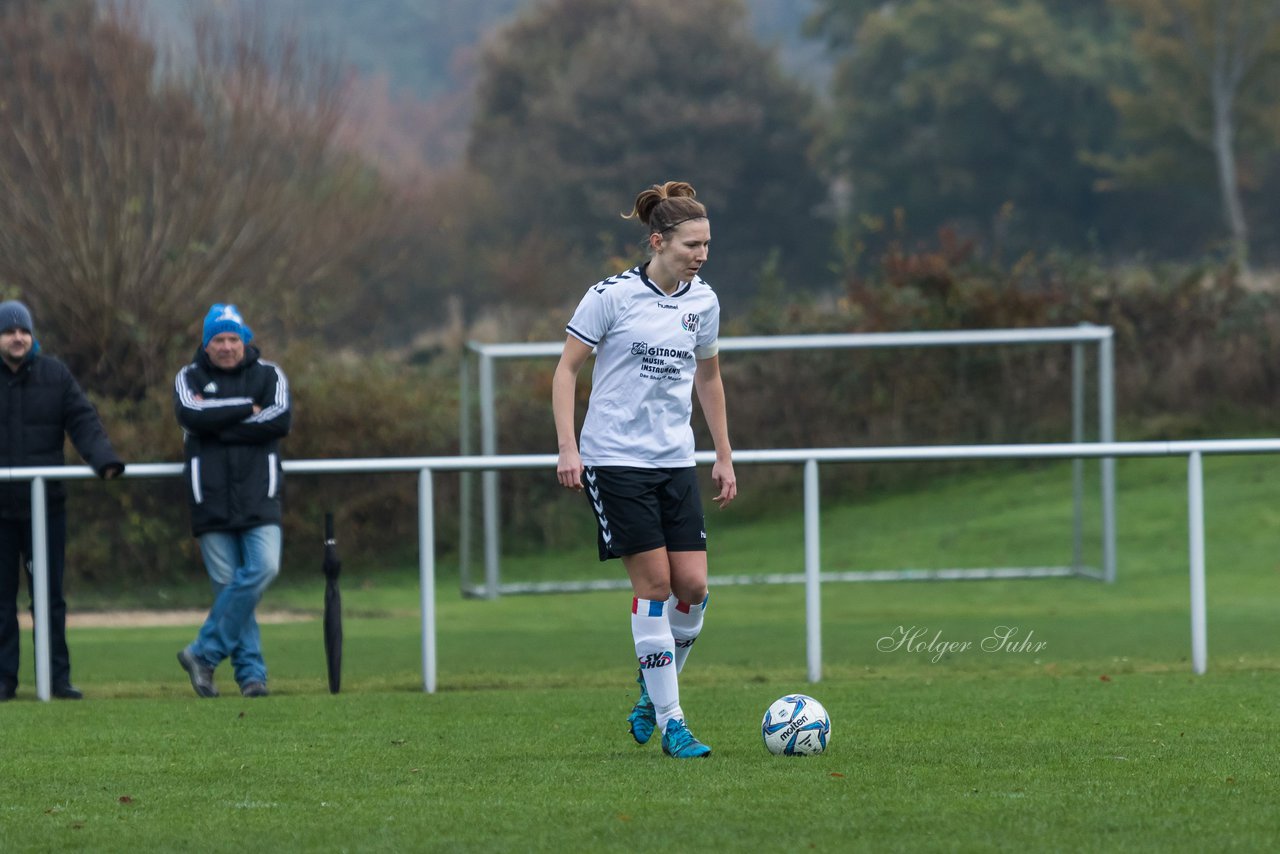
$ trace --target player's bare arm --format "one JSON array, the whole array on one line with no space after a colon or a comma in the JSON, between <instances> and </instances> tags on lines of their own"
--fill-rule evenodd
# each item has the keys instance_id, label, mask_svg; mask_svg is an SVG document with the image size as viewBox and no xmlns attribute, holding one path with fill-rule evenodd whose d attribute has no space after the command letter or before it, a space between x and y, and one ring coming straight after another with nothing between
<instances>
[{"instance_id":1,"label":"player's bare arm","mask_svg":"<svg viewBox=\"0 0 1280 854\"><path fill-rule=\"evenodd\" d=\"M719 492L712 500L723 510L737 495L737 481L732 462L732 451L728 434L725 395L717 355L697 361L694 382L699 402L711 433L716 455L716 460L712 470L712 479Z\"/></svg>"},{"instance_id":2,"label":"player's bare arm","mask_svg":"<svg viewBox=\"0 0 1280 854\"><path fill-rule=\"evenodd\" d=\"M554 373L552 384L552 403L558 446L557 478L560 485L570 489L580 490L583 466L578 450L575 432L575 402L577 377L591 350L585 343L569 335Z\"/></svg>"}]
</instances>

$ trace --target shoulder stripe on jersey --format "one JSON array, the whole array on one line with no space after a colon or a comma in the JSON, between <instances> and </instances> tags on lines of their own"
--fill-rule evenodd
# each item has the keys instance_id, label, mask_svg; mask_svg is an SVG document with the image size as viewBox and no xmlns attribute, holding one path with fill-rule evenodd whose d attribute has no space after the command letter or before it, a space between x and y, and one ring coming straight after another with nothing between
<instances>
[{"instance_id":1,"label":"shoulder stripe on jersey","mask_svg":"<svg viewBox=\"0 0 1280 854\"><path fill-rule=\"evenodd\" d=\"M640 272L640 268L636 267L626 271L607 278L593 285L592 289L598 293L602 293L610 287L633 278Z\"/></svg>"}]
</instances>

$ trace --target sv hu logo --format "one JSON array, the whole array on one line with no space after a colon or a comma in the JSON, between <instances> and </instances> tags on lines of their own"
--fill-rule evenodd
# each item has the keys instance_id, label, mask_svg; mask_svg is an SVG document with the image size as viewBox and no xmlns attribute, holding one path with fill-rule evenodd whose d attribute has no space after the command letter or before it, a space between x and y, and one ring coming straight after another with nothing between
<instances>
[{"instance_id":1,"label":"sv hu logo","mask_svg":"<svg viewBox=\"0 0 1280 854\"><path fill-rule=\"evenodd\" d=\"M660 653L651 653L638 658L640 669L651 669L663 667L672 664L673 660L673 654L669 651L664 651Z\"/></svg>"}]
</instances>

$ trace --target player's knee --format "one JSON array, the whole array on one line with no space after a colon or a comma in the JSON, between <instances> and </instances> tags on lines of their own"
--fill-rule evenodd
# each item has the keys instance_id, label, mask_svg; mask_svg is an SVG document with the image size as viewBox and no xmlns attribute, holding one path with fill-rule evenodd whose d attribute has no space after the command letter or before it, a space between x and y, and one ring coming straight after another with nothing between
<instances>
[{"instance_id":1,"label":"player's knee","mask_svg":"<svg viewBox=\"0 0 1280 854\"><path fill-rule=\"evenodd\" d=\"M708 585L704 582L702 583L673 585L676 598L681 602L691 604L700 604L708 595Z\"/></svg>"},{"instance_id":2,"label":"player's knee","mask_svg":"<svg viewBox=\"0 0 1280 854\"><path fill-rule=\"evenodd\" d=\"M647 584L633 583L633 593L638 598L653 601L664 602L671 596L672 592L670 586L658 583Z\"/></svg>"}]
</instances>

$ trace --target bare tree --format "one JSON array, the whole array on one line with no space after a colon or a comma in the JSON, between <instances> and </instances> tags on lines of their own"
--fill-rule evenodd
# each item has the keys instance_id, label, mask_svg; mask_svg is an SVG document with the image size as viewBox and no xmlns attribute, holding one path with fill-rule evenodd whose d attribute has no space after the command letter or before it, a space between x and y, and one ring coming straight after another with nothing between
<instances>
[{"instance_id":1,"label":"bare tree","mask_svg":"<svg viewBox=\"0 0 1280 854\"><path fill-rule=\"evenodd\" d=\"M1249 228L1242 200L1237 160L1243 125L1260 123L1250 113L1274 111L1274 94L1265 83L1268 71L1280 63L1280 0L1123 0L1142 20L1135 39L1148 73L1145 107L1167 116L1170 123L1213 154L1224 217L1231 236L1233 256L1242 269L1248 268Z\"/></svg>"},{"instance_id":2,"label":"bare tree","mask_svg":"<svg viewBox=\"0 0 1280 854\"><path fill-rule=\"evenodd\" d=\"M147 40L138 15L127 6L100 13L79 7L54 20L32 3L19 3L0 16L0 285L24 295L36 306L42 330L57 338L60 353L101 393L135 397L171 376L175 357L188 357L197 321L210 302L226 300L268 309L283 332L316 315L337 311L352 292L352 271L371 220L386 208L376 185L360 163L333 148L345 90L336 65L305 49L296 37L270 34L255 20L201 21L194 26L194 50L180 62L166 62Z\"/></svg>"}]
</instances>

